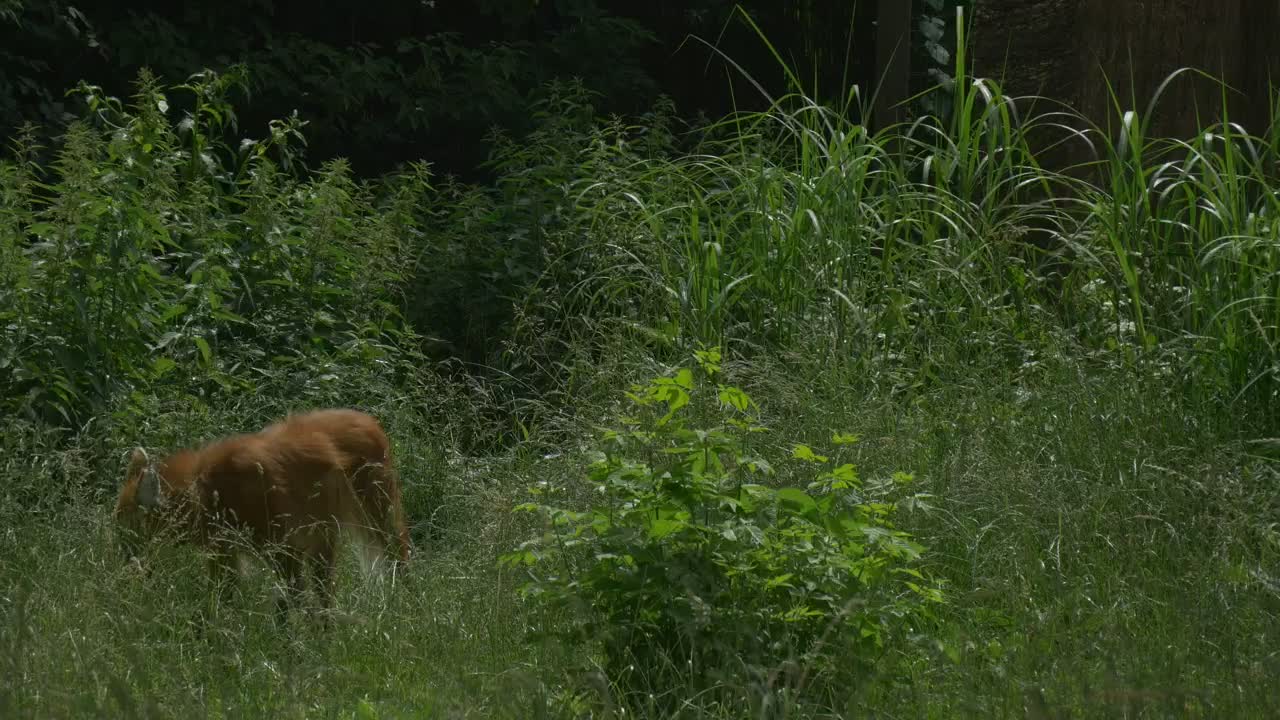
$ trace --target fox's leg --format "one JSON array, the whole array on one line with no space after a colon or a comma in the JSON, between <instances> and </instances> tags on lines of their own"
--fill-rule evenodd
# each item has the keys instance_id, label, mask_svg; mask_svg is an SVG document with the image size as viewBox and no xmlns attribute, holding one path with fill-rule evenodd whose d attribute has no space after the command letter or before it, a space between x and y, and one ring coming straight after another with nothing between
<instances>
[{"instance_id":1,"label":"fox's leg","mask_svg":"<svg viewBox=\"0 0 1280 720\"><path fill-rule=\"evenodd\" d=\"M303 563L299 557L299 550L289 547L284 547L273 550L272 555L272 563L275 567L284 584L276 604L276 619L278 624L282 626L287 623L290 608L299 606L305 591L305 585L306 577L303 571Z\"/></svg>"},{"instance_id":2,"label":"fox's leg","mask_svg":"<svg viewBox=\"0 0 1280 720\"><path fill-rule=\"evenodd\" d=\"M310 531L305 551L293 556L294 560L291 569L294 579L294 586L300 590L306 585L310 585L317 595L315 609L321 617L321 622L325 627L329 626L328 610L333 604L336 565L334 532L326 528L325 530L314 529ZM300 596L302 592L297 592L294 596Z\"/></svg>"},{"instance_id":3,"label":"fox's leg","mask_svg":"<svg viewBox=\"0 0 1280 720\"><path fill-rule=\"evenodd\" d=\"M337 527L325 528L317 540L316 547L309 557L310 571L313 583L318 595L319 605L322 610L327 610L332 607L334 600L336 580L336 543Z\"/></svg>"},{"instance_id":4,"label":"fox's leg","mask_svg":"<svg viewBox=\"0 0 1280 720\"><path fill-rule=\"evenodd\" d=\"M231 599L235 581L235 563L236 557L233 551L222 542L213 542L209 548L207 564L209 583L209 591L206 596L204 606L197 611L196 625L200 634L204 633L211 617L217 614L220 608Z\"/></svg>"},{"instance_id":5,"label":"fox's leg","mask_svg":"<svg viewBox=\"0 0 1280 720\"><path fill-rule=\"evenodd\" d=\"M362 490L361 499L372 535L376 537L381 552L389 554L393 559L393 570L401 570L408 561L410 552L409 537L402 506L398 475L389 460L386 464L368 467L371 476L359 486Z\"/></svg>"}]
</instances>

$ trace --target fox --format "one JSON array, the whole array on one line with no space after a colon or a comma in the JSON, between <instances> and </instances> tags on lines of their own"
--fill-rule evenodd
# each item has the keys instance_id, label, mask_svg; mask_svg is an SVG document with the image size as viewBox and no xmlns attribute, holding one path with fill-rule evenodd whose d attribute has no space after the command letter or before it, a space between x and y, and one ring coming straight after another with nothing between
<instances>
[{"instance_id":1,"label":"fox","mask_svg":"<svg viewBox=\"0 0 1280 720\"><path fill-rule=\"evenodd\" d=\"M277 621L286 622L291 607L296 607L308 584L318 593L322 610L333 606L337 550L341 534L361 540L363 565L368 572L390 554L392 573L409 563L410 544L390 442L377 418L354 409L322 409L288 416L256 432L229 436L198 448L180 449L155 463L142 447L133 447L113 512L127 558L134 561L142 544L164 534L172 541L200 546L209 553L208 569L215 602L225 599L235 565L244 560L245 550L256 550L284 578L284 591L277 600Z\"/></svg>"}]
</instances>

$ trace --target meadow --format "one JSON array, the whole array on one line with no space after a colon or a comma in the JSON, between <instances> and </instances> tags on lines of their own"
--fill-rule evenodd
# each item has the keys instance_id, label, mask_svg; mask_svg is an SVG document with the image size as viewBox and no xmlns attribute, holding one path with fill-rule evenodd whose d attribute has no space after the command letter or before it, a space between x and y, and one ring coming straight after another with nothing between
<instances>
[{"instance_id":1,"label":"meadow","mask_svg":"<svg viewBox=\"0 0 1280 720\"><path fill-rule=\"evenodd\" d=\"M51 148L18 136L0 175L0 717L115 717L1254 718L1280 705L1280 439L1280 107L1267 129L1209 122L1194 139L1148 139L1144 124L1159 102L1118 99L1112 124L1092 127L1063 107L1032 115L988 81L965 77L962 53L948 111L875 133L800 94L776 98L771 109L686 127L665 104L638 118L600 118L574 84L549 85L528 137L492 136L491 184L461 185L416 162L378 181L358 180L341 159L307 171L302 121L284 117L257 138L235 126L236 75L203 74L172 88L144 75L124 101L82 84L85 117ZM353 558L344 559L334 629L271 620L272 576L255 574L202 635L190 619L205 590L198 550L154 545L146 577L122 561L109 515L130 447L173 449L256 428L293 409L358 406L382 418L399 458L415 556L395 582L358 583ZM1037 159L1059 141L1092 159L1059 172Z\"/></svg>"}]
</instances>

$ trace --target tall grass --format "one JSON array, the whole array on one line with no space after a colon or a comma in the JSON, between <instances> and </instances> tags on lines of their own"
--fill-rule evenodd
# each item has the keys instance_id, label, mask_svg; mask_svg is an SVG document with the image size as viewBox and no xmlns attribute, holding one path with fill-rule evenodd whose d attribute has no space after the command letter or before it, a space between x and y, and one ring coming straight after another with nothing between
<instances>
[{"instance_id":1,"label":"tall grass","mask_svg":"<svg viewBox=\"0 0 1280 720\"><path fill-rule=\"evenodd\" d=\"M610 259L576 283L559 285L567 303L589 318L623 317L647 338L667 345L784 348L801 345L839 362L908 356L928 367L1002 354L1014 358L1037 350L1037 339L1063 332L1107 362L1160 364L1208 408L1243 413L1273 428L1277 359L1276 146L1280 114L1258 135L1230 122L1225 94L1220 121L1190 140L1148 140L1145 129L1160 93L1141 112L1116 104L1117 130L1111 133L1065 110L1028 115L1029 98L1010 98L990 79L967 77L963 50L956 57L953 109L945 123L927 116L873 133L851 119L861 96L855 87L845 108L823 107L799 92L781 96L768 111L735 115L705 128L695 152L656 160L625 152L619 129L602 129L599 142L629 161L578 181L577 200L592 224L572 237L572 254ZM1055 171L1041 167L1037 152L1059 142L1089 149L1094 158L1081 167Z\"/></svg>"}]
</instances>

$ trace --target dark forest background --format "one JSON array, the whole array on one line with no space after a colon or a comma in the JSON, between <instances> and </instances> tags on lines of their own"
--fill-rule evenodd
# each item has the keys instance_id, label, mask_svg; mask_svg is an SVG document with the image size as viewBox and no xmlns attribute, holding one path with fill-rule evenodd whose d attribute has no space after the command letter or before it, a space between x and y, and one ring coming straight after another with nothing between
<instances>
[{"instance_id":1,"label":"dark forest background","mask_svg":"<svg viewBox=\"0 0 1280 720\"><path fill-rule=\"evenodd\" d=\"M844 107L857 122L877 92L889 105L951 81L955 10L968 0L821 2L817 0L709 0L633 2L622 0L389 0L305 2L238 0L215 4L67 2L60 0L0 0L0 131L8 135L26 121L53 131L81 112L65 94L83 80L111 95L127 96L140 68L149 68L163 83L177 83L204 69L243 68L250 101L238 100L239 124L249 132L295 111L305 121L312 162L345 156L360 176L372 176L423 158L438 172L472 180L490 176L481 168L489 152L485 139L495 127L518 137L533 127L531 108L553 78L580 78L599 113L639 114L651 109L659 95L671 98L679 116L719 118L733 110L760 110L768 104L760 89L774 96L790 90L784 63L811 98ZM1271 32L1280 22L1280 3L1245 0L1209 4L1172 1L1115 4L1107 0L991 0L973 5L969 55L975 73L1000 80L1010 96L1042 95L1104 125L1112 119L1115 97L1145 103L1177 68L1197 68L1227 82L1235 119L1250 128L1268 120L1270 79L1280 70L1280 58L1269 52ZM1185 75L1164 89L1150 129L1175 136L1194 132L1221 101L1221 86ZM932 95L902 108L907 117L940 110ZM1083 159L1078 149L1060 148L1059 163Z\"/></svg>"},{"instance_id":2,"label":"dark forest background","mask_svg":"<svg viewBox=\"0 0 1280 720\"><path fill-rule=\"evenodd\" d=\"M178 82L205 68L224 70L243 63L251 102L240 102L240 125L248 130L295 111L307 122L311 159L346 156L362 176L385 172L408 159L427 158L439 171L472 178L486 155L484 137L495 126L519 135L531 126L529 104L551 78L580 78L602 113L638 114L650 108L660 93L671 97L681 115L719 117L734 109L760 109L767 102L724 57L775 92L782 87L782 69L749 26L732 16L744 11L766 32L777 51L816 94L838 99L852 83L869 90L873 76L876 3L844 3L706 0L639 2L600 0L385 0L306 3L269 0L234 0L222 3L78 3L40 0L0 3L6 41L0 51L0 128L10 131L26 120L56 127L76 112L63 93L82 79L124 97L141 68L147 67L164 82ZM917 20L944 15L944 3L916 3Z\"/></svg>"}]
</instances>

